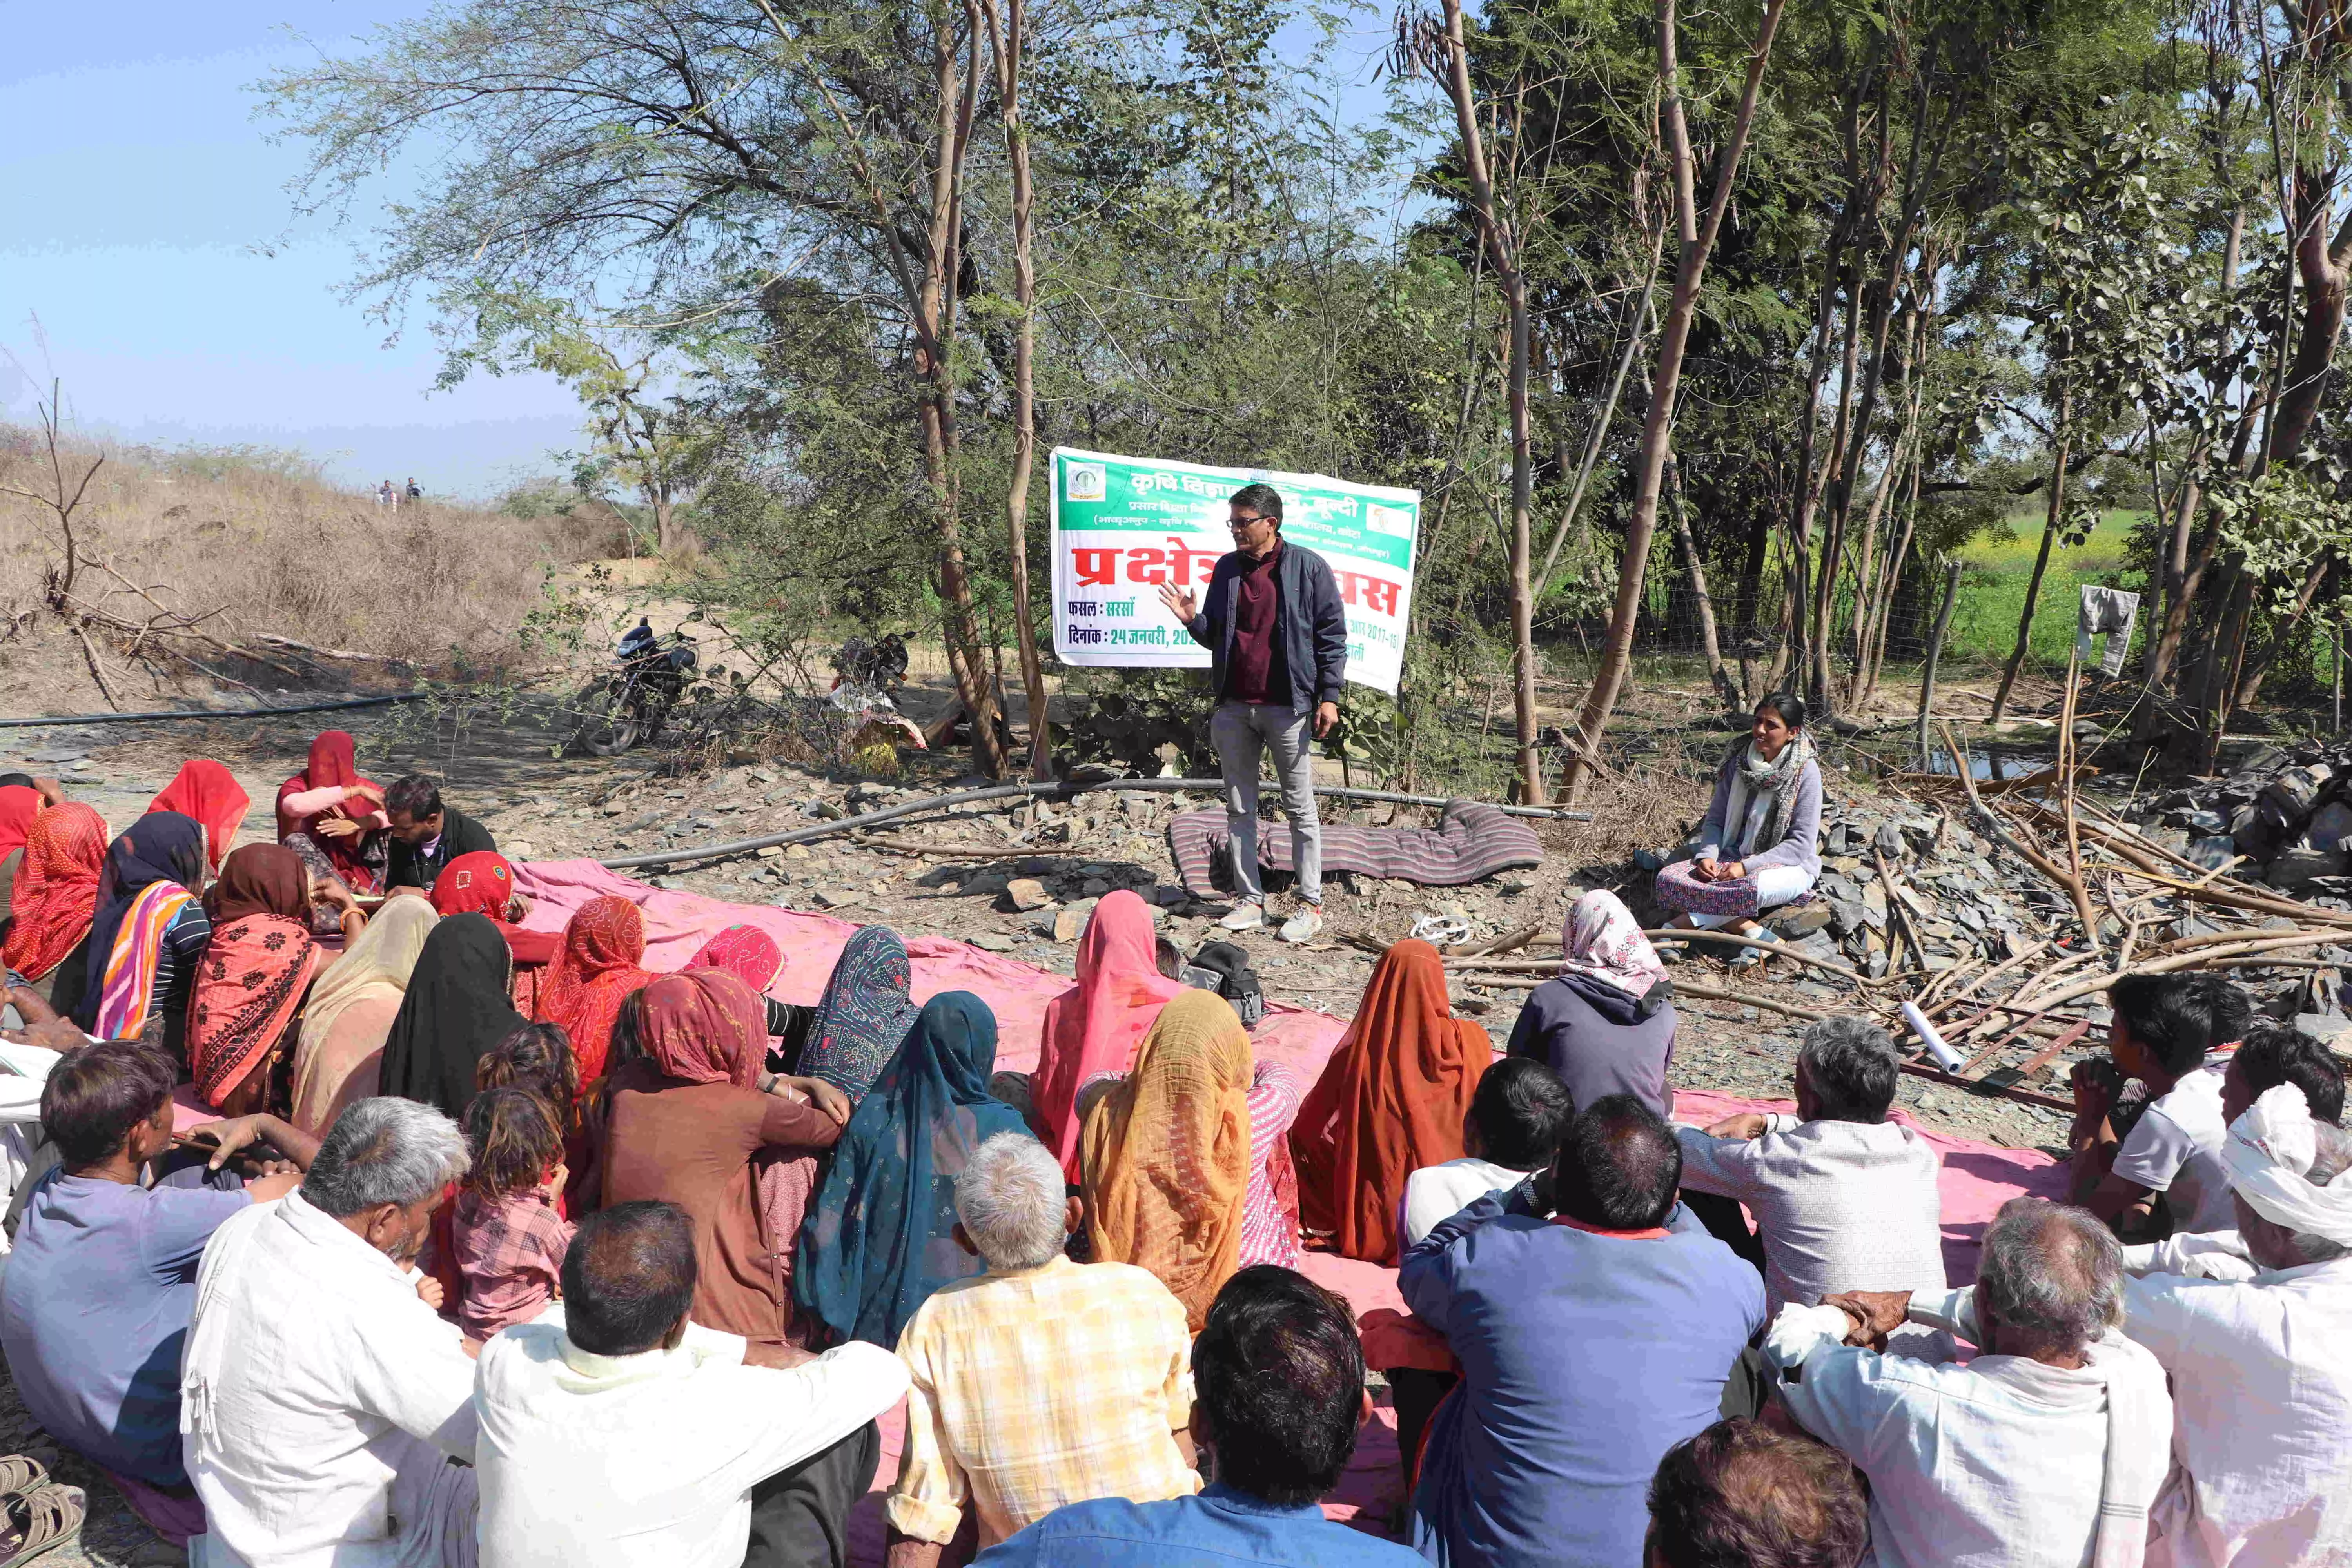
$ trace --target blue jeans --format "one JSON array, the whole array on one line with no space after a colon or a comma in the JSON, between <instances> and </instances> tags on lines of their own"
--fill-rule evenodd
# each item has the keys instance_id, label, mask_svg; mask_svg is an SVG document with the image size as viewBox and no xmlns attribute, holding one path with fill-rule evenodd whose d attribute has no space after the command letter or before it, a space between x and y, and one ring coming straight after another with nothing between
<instances>
[{"instance_id":1,"label":"blue jeans","mask_svg":"<svg viewBox=\"0 0 2352 1568\"><path fill-rule=\"evenodd\" d=\"M1220 761L1224 790L1234 884L1239 899L1263 901L1257 855L1261 756L1270 745L1285 814L1288 818L1298 895L1308 903L1320 905L1320 831L1313 789L1313 753L1310 727L1311 713L1281 705L1226 701L1218 706L1211 720L1211 739Z\"/></svg>"}]
</instances>

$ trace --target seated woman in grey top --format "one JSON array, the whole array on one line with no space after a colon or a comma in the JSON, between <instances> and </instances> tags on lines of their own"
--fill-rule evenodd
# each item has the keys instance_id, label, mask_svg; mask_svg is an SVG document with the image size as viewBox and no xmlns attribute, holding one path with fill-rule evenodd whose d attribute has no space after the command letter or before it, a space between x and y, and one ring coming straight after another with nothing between
<instances>
[{"instance_id":1,"label":"seated woman in grey top","mask_svg":"<svg viewBox=\"0 0 2352 1568\"><path fill-rule=\"evenodd\" d=\"M1671 1003L1672 988L1657 953L1625 905L1611 891L1597 889L1584 892L1570 912L1563 933L1563 973L1533 991L1514 1026L1506 1055L1542 1060L1560 1077L1580 1110L1613 1093L1632 1093L1663 1118L1672 1115L1672 1093L1665 1081L1679 1019Z\"/></svg>"},{"instance_id":2,"label":"seated woman in grey top","mask_svg":"<svg viewBox=\"0 0 2352 1568\"><path fill-rule=\"evenodd\" d=\"M1809 891L1822 871L1817 847L1822 805L1822 784L1812 742L1804 729L1806 711L1802 699L1783 692L1763 698L1755 710L1749 740L1733 748L1718 769L1710 807L1696 836L1696 853L1658 871L1654 891L1661 905L1678 912L1671 924L1752 935L1759 930L1754 916ZM1759 956L1752 948L1742 954L1746 963Z\"/></svg>"}]
</instances>

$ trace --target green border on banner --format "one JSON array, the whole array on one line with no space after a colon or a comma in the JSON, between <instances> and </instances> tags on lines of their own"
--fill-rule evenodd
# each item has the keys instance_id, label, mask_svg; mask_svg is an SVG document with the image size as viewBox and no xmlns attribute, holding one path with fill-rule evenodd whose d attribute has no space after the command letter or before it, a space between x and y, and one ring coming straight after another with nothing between
<instances>
[{"instance_id":1,"label":"green border on banner","mask_svg":"<svg viewBox=\"0 0 2352 1568\"><path fill-rule=\"evenodd\" d=\"M1415 490L1352 483L1326 476L1214 467L1175 460L1139 459L1056 447L1052 454L1055 525L1066 531L1156 531L1178 523L1224 522L1231 493L1251 481L1270 483L1284 496L1284 535L1312 550L1339 552L1409 573L1412 569L1421 500Z\"/></svg>"}]
</instances>

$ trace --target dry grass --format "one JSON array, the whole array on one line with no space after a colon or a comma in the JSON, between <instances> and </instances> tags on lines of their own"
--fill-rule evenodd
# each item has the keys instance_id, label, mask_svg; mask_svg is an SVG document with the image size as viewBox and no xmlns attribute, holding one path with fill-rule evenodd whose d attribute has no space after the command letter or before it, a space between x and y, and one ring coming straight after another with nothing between
<instances>
[{"instance_id":1,"label":"dry grass","mask_svg":"<svg viewBox=\"0 0 2352 1568\"><path fill-rule=\"evenodd\" d=\"M499 663L513 657L515 629L539 599L544 566L572 564L603 545L562 516L530 520L425 502L382 511L369 497L333 488L305 458L256 449L171 452L78 444L63 457L68 489L100 451L106 458L74 516L83 560L108 563L177 613L207 616L204 626L229 641L271 632L323 647L353 648L431 664L459 652L471 661ZM20 616L43 605L45 576L62 561L62 545L51 510L14 495L0 496L0 616ZM37 432L0 425L0 487L47 493L53 480ZM85 565L75 595L111 615L143 623L155 610L116 577Z\"/></svg>"}]
</instances>

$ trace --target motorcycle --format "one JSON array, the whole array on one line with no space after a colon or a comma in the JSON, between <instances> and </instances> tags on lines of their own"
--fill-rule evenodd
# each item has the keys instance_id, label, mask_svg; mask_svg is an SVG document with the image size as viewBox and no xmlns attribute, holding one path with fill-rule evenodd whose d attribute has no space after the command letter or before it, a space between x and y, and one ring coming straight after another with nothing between
<instances>
[{"instance_id":1,"label":"motorcycle","mask_svg":"<svg viewBox=\"0 0 2352 1568\"><path fill-rule=\"evenodd\" d=\"M603 757L620 756L640 742L656 737L684 692L699 658L693 641L678 626L665 636L656 636L642 618L615 651L610 671L581 690L573 704L581 718L567 745Z\"/></svg>"}]
</instances>

